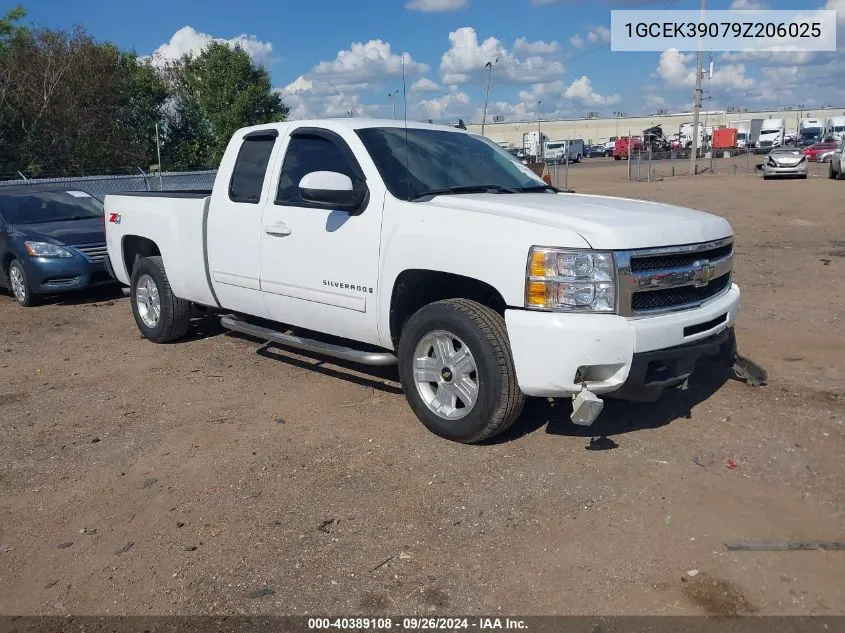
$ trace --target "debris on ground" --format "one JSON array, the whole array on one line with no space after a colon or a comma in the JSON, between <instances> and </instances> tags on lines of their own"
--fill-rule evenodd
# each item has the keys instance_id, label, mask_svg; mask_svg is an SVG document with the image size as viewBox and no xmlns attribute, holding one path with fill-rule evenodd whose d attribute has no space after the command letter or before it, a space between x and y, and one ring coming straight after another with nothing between
<instances>
[{"instance_id":1,"label":"debris on ground","mask_svg":"<svg viewBox=\"0 0 845 633\"><path fill-rule=\"evenodd\" d=\"M731 470L737 469L738 465L736 461L732 458L728 458L726 461L726 467Z\"/></svg>"},{"instance_id":2,"label":"debris on ground","mask_svg":"<svg viewBox=\"0 0 845 633\"><path fill-rule=\"evenodd\" d=\"M763 368L750 359L736 352L736 357L733 366L733 370L736 377L751 386L758 387L766 384L768 379L768 374Z\"/></svg>"},{"instance_id":3,"label":"debris on ground","mask_svg":"<svg viewBox=\"0 0 845 633\"><path fill-rule=\"evenodd\" d=\"M725 543L726 549L730 551L801 551L826 550L845 550L845 541L748 541L744 542Z\"/></svg>"},{"instance_id":4,"label":"debris on ground","mask_svg":"<svg viewBox=\"0 0 845 633\"><path fill-rule=\"evenodd\" d=\"M176 525L177 528L181 528L185 526L185 522L179 521L178 522L177 520Z\"/></svg>"},{"instance_id":5,"label":"debris on ground","mask_svg":"<svg viewBox=\"0 0 845 633\"><path fill-rule=\"evenodd\" d=\"M54 580L47 583L43 586L44 589L48 589L51 588L57 584L58 584L59 580Z\"/></svg>"},{"instance_id":6,"label":"debris on ground","mask_svg":"<svg viewBox=\"0 0 845 633\"><path fill-rule=\"evenodd\" d=\"M317 530L327 534L331 533L331 527L335 522L335 518L325 520L318 526Z\"/></svg>"},{"instance_id":7,"label":"debris on ground","mask_svg":"<svg viewBox=\"0 0 845 633\"><path fill-rule=\"evenodd\" d=\"M79 530L79 534L84 535L91 535L96 534L97 530L96 528L92 528L84 527Z\"/></svg>"},{"instance_id":8,"label":"debris on ground","mask_svg":"<svg viewBox=\"0 0 845 633\"><path fill-rule=\"evenodd\" d=\"M699 570L695 569L691 569L686 572L688 577L694 577L696 576L700 573Z\"/></svg>"},{"instance_id":9,"label":"debris on ground","mask_svg":"<svg viewBox=\"0 0 845 633\"><path fill-rule=\"evenodd\" d=\"M14 550L14 548L10 547L5 544L0 544L0 553L6 553Z\"/></svg>"},{"instance_id":10,"label":"debris on ground","mask_svg":"<svg viewBox=\"0 0 845 633\"><path fill-rule=\"evenodd\" d=\"M141 486L142 488L146 488L152 485L157 482L157 478L151 477L144 479Z\"/></svg>"},{"instance_id":11,"label":"debris on ground","mask_svg":"<svg viewBox=\"0 0 845 633\"><path fill-rule=\"evenodd\" d=\"M252 599L259 598L275 594L274 589L268 587L265 587L251 591L247 595L247 597Z\"/></svg>"},{"instance_id":12,"label":"debris on ground","mask_svg":"<svg viewBox=\"0 0 845 633\"><path fill-rule=\"evenodd\" d=\"M184 551L192 552L197 550L197 546L193 545L187 545L185 546L184 547Z\"/></svg>"},{"instance_id":13,"label":"debris on ground","mask_svg":"<svg viewBox=\"0 0 845 633\"><path fill-rule=\"evenodd\" d=\"M71 547L74 543L70 541L62 541L57 544L57 549L65 549Z\"/></svg>"},{"instance_id":14,"label":"debris on ground","mask_svg":"<svg viewBox=\"0 0 845 633\"><path fill-rule=\"evenodd\" d=\"M391 561L395 558L395 555L391 555L391 556L387 558L378 564L370 570L370 573L374 572L382 567Z\"/></svg>"},{"instance_id":15,"label":"debris on ground","mask_svg":"<svg viewBox=\"0 0 845 633\"><path fill-rule=\"evenodd\" d=\"M131 541L127 541L120 549L115 552L118 555L128 552L134 545L134 542Z\"/></svg>"},{"instance_id":16,"label":"debris on ground","mask_svg":"<svg viewBox=\"0 0 845 633\"><path fill-rule=\"evenodd\" d=\"M669 526L671 522L671 515L667 515L665 518L664 526Z\"/></svg>"}]
</instances>

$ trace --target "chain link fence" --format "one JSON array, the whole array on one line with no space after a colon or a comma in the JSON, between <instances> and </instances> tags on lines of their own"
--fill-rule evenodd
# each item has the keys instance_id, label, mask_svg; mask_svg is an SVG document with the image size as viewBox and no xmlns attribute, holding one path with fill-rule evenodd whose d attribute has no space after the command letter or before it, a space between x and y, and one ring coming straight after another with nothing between
<instances>
[{"instance_id":1,"label":"chain link fence","mask_svg":"<svg viewBox=\"0 0 845 633\"><path fill-rule=\"evenodd\" d=\"M689 151L656 152L640 151L633 152L628 163L628 181L657 181L677 176L702 175L751 175L762 178L762 165L768 152L764 151L731 149L733 150L716 150L705 152L693 163ZM828 176L828 162L810 161L808 167L808 176L813 177Z\"/></svg>"},{"instance_id":2,"label":"chain link fence","mask_svg":"<svg viewBox=\"0 0 845 633\"><path fill-rule=\"evenodd\" d=\"M59 178L23 179L0 182L0 192L30 188L83 191L102 201L107 194L141 191L162 191L211 190L217 170L191 172L166 172L159 174L113 175Z\"/></svg>"}]
</instances>

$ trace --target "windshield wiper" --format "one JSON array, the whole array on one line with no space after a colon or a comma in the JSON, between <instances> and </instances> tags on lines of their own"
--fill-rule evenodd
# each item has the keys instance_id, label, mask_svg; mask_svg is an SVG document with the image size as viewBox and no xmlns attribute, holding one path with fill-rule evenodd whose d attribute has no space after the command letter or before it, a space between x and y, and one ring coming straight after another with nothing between
<instances>
[{"instance_id":1,"label":"windshield wiper","mask_svg":"<svg viewBox=\"0 0 845 633\"><path fill-rule=\"evenodd\" d=\"M472 193L487 193L491 192L500 193L517 193L521 190L494 184L488 184L486 185L476 185L458 186L447 188L430 190L412 196L409 200L418 200L418 199L440 195Z\"/></svg>"},{"instance_id":2,"label":"windshield wiper","mask_svg":"<svg viewBox=\"0 0 845 633\"><path fill-rule=\"evenodd\" d=\"M545 192L560 193L560 190L550 185L540 185L536 186L521 187L516 189L517 192L524 193L538 193Z\"/></svg>"}]
</instances>

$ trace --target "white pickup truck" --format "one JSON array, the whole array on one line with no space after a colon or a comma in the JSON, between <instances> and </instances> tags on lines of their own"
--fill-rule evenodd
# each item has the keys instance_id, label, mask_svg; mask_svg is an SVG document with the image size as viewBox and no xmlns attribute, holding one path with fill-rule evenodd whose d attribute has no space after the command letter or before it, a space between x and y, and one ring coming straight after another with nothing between
<instances>
[{"instance_id":1,"label":"white pickup truck","mask_svg":"<svg viewBox=\"0 0 845 633\"><path fill-rule=\"evenodd\" d=\"M733 327L740 305L740 290L732 281L733 239L729 222L711 214L658 203L557 191L491 141L459 129L389 120L336 119L277 123L242 129L230 140L211 191L111 194L105 201L109 269L129 290L137 327L146 338L163 344L186 334L192 303L217 311L226 328L303 351L370 365L395 364L411 409L432 432L459 442L477 442L501 433L518 418L526 396L573 398L573 422L590 425L602 409L602 394L634 400L654 400L667 388L684 384L701 356L736 355Z\"/></svg>"}]
</instances>

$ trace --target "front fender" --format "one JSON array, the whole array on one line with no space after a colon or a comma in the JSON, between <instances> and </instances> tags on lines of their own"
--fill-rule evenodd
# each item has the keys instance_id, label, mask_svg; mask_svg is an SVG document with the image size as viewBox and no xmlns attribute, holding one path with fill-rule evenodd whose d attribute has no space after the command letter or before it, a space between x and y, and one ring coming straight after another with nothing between
<instances>
[{"instance_id":1,"label":"front fender","mask_svg":"<svg viewBox=\"0 0 845 633\"><path fill-rule=\"evenodd\" d=\"M552 245L571 248L589 248L589 244L575 232L507 217L477 214L465 211L397 201L386 205L382 233L382 254L380 259L378 309L378 333L381 344L390 349L393 345L390 330L390 314L393 291L398 277L406 270L417 269L455 274L480 281L492 287L502 296L507 306L520 307L524 305L525 279L529 250L533 245Z\"/></svg>"}]
</instances>

